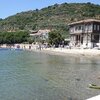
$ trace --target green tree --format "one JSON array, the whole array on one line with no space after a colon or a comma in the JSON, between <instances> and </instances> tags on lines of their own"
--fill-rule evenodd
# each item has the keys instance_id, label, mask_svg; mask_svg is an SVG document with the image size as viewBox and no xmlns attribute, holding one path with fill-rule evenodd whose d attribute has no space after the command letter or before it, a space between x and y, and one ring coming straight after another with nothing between
<instances>
[{"instance_id":1,"label":"green tree","mask_svg":"<svg viewBox=\"0 0 100 100\"><path fill-rule=\"evenodd\" d=\"M3 42L9 44L13 44L14 42L14 34L9 32L10 33L3 33L5 34L4 37Z\"/></svg>"},{"instance_id":2,"label":"green tree","mask_svg":"<svg viewBox=\"0 0 100 100\"><path fill-rule=\"evenodd\" d=\"M28 32L22 31L18 32L4 32L0 33L0 44L6 44L4 43L8 44L12 44L17 43L27 42L27 38L29 38L29 36Z\"/></svg>"},{"instance_id":3,"label":"green tree","mask_svg":"<svg viewBox=\"0 0 100 100\"><path fill-rule=\"evenodd\" d=\"M16 44L17 43L27 42L27 39L29 36L28 32L21 31L19 32L15 32L14 36L14 40Z\"/></svg>"},{"instance_id":4,"label":"green tree","mask_svg":"<svg viewBox=\"0 0 100 100\"><path fill-rule=\"evenodd\" d=\"M34 40L32 37L28 37L27 40L28 43L31 44L35 41Z\"/></svg>"},{"instance_id":5,"label":"green tree","mask_svg":"<svg viewBox=\"0 0 100 100\"><path fill-rule=\"evenodd\" d=\"M48 41L50 45L54 45L57 46L62 43L62 42L64 39L61 34L60 31L58 31L54 30L54 31L49 32Z\"/></svg>"},{"instance_id":6,"label":"green tree","mask_svg":"<svg viewBox=\"0 0 100 100\"><path fill-rule=\"evenodd\" d=\"M32 28L32 30L35 30L37 28L37 24L34 24Z\"/></svg>"}]
</instances>

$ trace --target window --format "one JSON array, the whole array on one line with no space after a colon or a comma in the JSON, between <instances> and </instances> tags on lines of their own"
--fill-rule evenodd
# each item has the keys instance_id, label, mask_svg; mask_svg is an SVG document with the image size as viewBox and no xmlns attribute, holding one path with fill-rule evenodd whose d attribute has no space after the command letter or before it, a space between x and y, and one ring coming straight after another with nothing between
<instances>
[{"instance_id":1,"label":"window","mask_svg":"<svg viewBox=\"0 0 100 100\"><path fill-rule=\"evenodd\" d=\"M100 25L97 25L97 29L99 32L100 28Z\"/></svg>"},{"instance_id":2,"label":"window","mask_svg":"<svg viewBox=\"0 0 100 100\"><path fill-rule=\"evenodd\" d=\"M76 26L75 28L76 32L78 30L82 30L82 26Z\"/></svg>"},{"instance_id":3,"label":"window","mask_svg":"<svg viewBox=\"0 0 100 100\"><path fill-rule=\"evenodd\" d=\"M79 28L76 26L75 29L76 30Z\"/></svg>"},{"instance_id":4,"label":"window","mask_svg":"<svg viewBox=\"0 0 100 100\"><path fill-rule=\"evenodd\" d=\"M86 24L85 27L86 32L87 31L91 31L92 29L92 24Z\"/></svg>"},{"instance_id":5,"label":"window","mask_svg":"<svg viewBox=\"0 0 100 100\"><path fill-rule=\"evenodd\" d=\"M96 30L96 25L94 25L94 30Z\"/></svg>"},{"instance_id":6,"label":"window","mask_svg":"<svg viewBox=\"0 0 100 100\"><path fill-rule=\"evenodd\" d=\"M82 27L80 26L77 28L80 30L82 30Z\"/></svg>"}]
</instances>

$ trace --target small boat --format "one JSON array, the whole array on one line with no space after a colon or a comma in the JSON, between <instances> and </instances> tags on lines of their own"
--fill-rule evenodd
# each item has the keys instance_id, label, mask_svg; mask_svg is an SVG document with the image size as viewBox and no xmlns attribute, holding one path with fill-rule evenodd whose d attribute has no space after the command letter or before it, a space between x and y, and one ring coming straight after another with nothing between
<instances>
[{"instance_id":1,"label":"small boat","mask_svg":"<svg viewBox=\"0 0 100 100\"><path fill-rule=\"evenodd\" d=\"M94 84L89 84L89 88L98 89L100 89L100 86L98 86Z\"/></svg>"}]
</instances>

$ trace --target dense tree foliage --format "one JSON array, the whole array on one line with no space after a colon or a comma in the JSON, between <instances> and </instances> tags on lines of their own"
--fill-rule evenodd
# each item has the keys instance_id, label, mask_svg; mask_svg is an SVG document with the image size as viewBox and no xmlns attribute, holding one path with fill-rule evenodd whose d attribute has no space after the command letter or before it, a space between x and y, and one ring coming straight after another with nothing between
<instances>
[{"instance_id":1,"label":"dense tree foliage","mask_svg":"<svg viewBox=\"0 0 100 100\"><path fill-rule=\"evenodd\" d=\"M27 41L29 37L29 36L28 32L25 32L22 31L18 32L1 32L0 35L0 44L11 44L18 43L27 42Z\"/></svg>"},{"instance_id":2,"label":"dense tree foliage","mask_svg":"<svg viewBox=\"0 0 100 100\"><path fill-rule=\"evenodd\" d=\"M1 31L5 30L6 31L21 30L25 29L23 30L35 29L33 30L38 29L45 29L45 28L61 30L62 30L65 35L68 30L66 30L68 26L66 25L69 23L75 21L89 18L93 18L100 19L100 5L96 5L88 2L89 3L69 3L71 4L65 3L61 4L57 4L50 6L47 7L40 10L37 9L32 11L32 10L30 11L18 13L16 15L12 16L9 17L3 20L1 18L0 23L0 29Z\"/></svg>"},{"instance_id":3,"label":"dense tree foliage","mask_svg":"<svg viewBox=\"0 0 100 100\"><path fill-rule=\"evenodd\" d=\"M59 44L60 45L61 45L64 39L61 34L60 31L55 30L50 32L49 33L48 41L50 45L55 45L57 48Z\"/></svg>"}]
</instances>

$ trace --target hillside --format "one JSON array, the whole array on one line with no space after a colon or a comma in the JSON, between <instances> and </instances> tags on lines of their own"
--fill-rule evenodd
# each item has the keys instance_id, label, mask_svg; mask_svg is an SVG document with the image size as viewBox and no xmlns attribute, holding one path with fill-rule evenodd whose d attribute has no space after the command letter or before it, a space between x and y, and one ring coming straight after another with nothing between
<instances>
[{"instance_id":1,"label":"hillside","mask_svg":"<svg viewBox=\"0 0 100 100\"><path fill-rule=\"evenodd\" d=\"M18 13L15 15L9 17L2 20L1 18L0 21L0 30L3 31L8 31L21 30L25 29L23 30L36 29L43 29L47 28L52 29L58 29L64 31L66 31L67 33L68 27L67 29L67 24L74 21L90 18L93 18L100 19L100 5L97 5L89 3L73 3L67 4L69 3L65 3L61 4L57 4L50 6L47 7L40 10L37 9L32 11L32 10L25 12Z\"/></svg>"}]
</instances>

